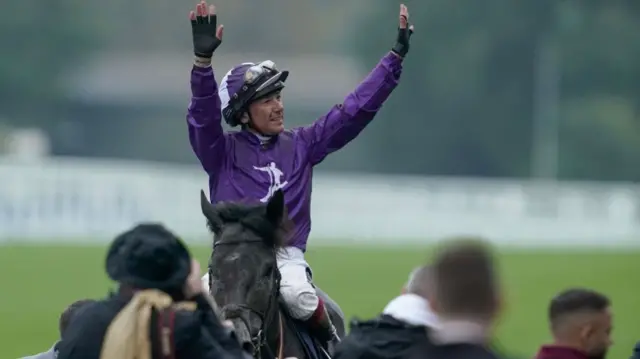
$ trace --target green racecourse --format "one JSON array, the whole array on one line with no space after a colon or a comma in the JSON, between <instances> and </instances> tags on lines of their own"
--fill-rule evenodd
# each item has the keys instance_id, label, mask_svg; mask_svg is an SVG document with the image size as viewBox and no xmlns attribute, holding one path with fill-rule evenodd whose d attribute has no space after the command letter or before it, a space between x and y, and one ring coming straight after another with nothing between
<instances>
[{"instance_id":1,"label":"green racecourse","mask_svg":"<svg viewBox=\"0 0 640 359\"><path fill-rule=\"evenodd\" d=\"M508 353L531 358L539 344L549 341L545 312L548 301L558 291L569 286L588 286L607 293L613 299L615 344L608 358L620 359L629 358L634 343L640 339L640 251L574 251L548 252L527 250L501 252L501 266L506 292L506 309L498 329L499 340ZM57 339L57 317L66 305L79 298L104 296L111 285L104 273L103 267L105 247L47 246L11 246L0 246L0 268L2 293L0 297L0 334L3 344L0 348L0 358L15 358L45 350ZM340 303L347 316L369 317L375 315L400 289L409 271L428 257L429 249L417 247L390 248L336 247L319 247L308 250L308 259L314 270L315 281ZM205 264L209 251L204 247L192 247L193 253Z\"/></svg>"}]
</instances>

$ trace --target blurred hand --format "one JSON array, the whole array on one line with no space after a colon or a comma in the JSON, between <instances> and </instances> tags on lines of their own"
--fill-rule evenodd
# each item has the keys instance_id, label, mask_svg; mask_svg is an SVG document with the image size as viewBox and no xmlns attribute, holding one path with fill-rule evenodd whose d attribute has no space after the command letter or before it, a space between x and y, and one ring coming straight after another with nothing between
<instances>
[{"instance_id":1,"label":"blurred hand","mask_svg":"<svg viewBox=\"0 0 640 359\"><path fill-rule=\"evenodd\" d=\"M408 8L403 4L400 5L398 34L395 45L392 50L394 53L403 58L405 57L409 50L410 44L409 44L411 35L412 35L414 30L414 26L409 24L409 15Z\"/></svg>"},{"instance_id":2,"label":"blurred hand","mask_svg":"<svg viewBox=\"0 0 640 359\"><path fill-rule=\"evenodd\" d=\"M191 298L198 294L203 293L204 291L200 274L200 265L198 261L192 258L191 265L191 270L190 274L187 278L184 287L184 294L187 299Z\"/></svg>"},{"instance_id":3,"label":"blurred hand","mask_svg":"<svg viewBox=\"0 0 640 359\"><path fill-rule=\"evenodd\" d=\"M201 59L206 62L210 60L214 52L222 42L223 32L223 25L217 26L217 17L214 4L207 6L206 1L201 1L196 7L196 11L191 11L189 15L192 29L193 43L194 53L196 57Z\"/></svg>"}]
</instances>

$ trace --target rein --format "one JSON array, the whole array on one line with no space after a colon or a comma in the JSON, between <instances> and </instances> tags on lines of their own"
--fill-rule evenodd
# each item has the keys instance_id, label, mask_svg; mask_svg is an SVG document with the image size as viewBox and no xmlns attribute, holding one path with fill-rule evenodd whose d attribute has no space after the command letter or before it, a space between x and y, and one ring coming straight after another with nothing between
<instances>
[{"instance_id":1,"label":"rein","mask_svg":"<svg viewBox=\"0 0 640 359\"><path fill-rule=\"evenodd\" d=\"M231 316L226 316L225 313L231 311L230 308L234 308L243 309L252 312L258 316L261 321L261 327L257 334L251 338L251 343L253 347L253 352L252 354L254 358L262 358L261 348L265 348L269 355L269 358L284 359L284 327L282 315L278 307L278 303L280 284L280 273L277 268L272 272L271 279L273 284L266 310L263 312L258 311L244 304L231 304L222 308L222 315L226 317L225 319L233 319L238 318L243 322L248 331L250 331L250 326L248 321L245 316L239 314ZM276 357L268 345L267 333L268 325L273 321L276 314L278 322L278 355ZM220 245L228 245L246 243L264 243L259 239L252 240L221 242L221 241L214 243L213 248ZM209 277L210 283L210 288L212 288L211 282L213 277L210 272Z\"/></svg>"}]
</instances>

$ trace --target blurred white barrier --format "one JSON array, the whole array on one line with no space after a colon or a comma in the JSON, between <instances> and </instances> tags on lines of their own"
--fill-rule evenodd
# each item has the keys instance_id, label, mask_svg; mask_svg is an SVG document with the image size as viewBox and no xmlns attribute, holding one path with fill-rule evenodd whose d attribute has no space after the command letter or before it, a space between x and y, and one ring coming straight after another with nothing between
<instances>
[{"instance_id":1,"label":"blurred white barrier","mask_svg":"<svg viewBox=\"0 0 640 359\"><path fill-rule=\"evenodd\" d=\"M446 236L470 234L484 236L500 244L529 247L570 246L640 246L640 186L587 183L546 183L521 181L327 174L318 173L314 181L312 242L316 245L338 241L384 244L428 243ZM35 162L24 163L9 159L0 159L0 242L15 241L43 242L60 240L87 243L107 240L136 222L146 220L162 221L189 241L209 240L203 218L199 211L199 190L207 188L207 178L198 166L173 166L135 162L121 162L58 158Z\"/></svg>"}]
</instances>

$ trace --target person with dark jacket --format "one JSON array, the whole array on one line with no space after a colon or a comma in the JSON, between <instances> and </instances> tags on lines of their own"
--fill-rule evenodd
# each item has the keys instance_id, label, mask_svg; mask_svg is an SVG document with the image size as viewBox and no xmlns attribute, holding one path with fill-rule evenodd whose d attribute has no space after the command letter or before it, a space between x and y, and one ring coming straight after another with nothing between
<instances>
[{"instance_id":1,"label":"person with dark jacket","mask_svg":"<svg viewBox=\"0 0 640 359\"><path fill-rule=\"evenodd\" d=\"M356 359L360 358L377 359L398 359L411 357L414 352L419 353L426 342L425 337L427 328L436 325L437 320L430 309L426 297L432 285L429 275L429 266L422 266L412 271L401 295L393 299L384 309L381 315L374 319L366 321L360 321L354 320L351 324L351 331L336 348L336 352L333 359L351 358Z\"/></svg>"},{"instance_id":2,"label":"person with dark jacket","mask_svg":"<svg viewBox=\"0 0 640 359\"><path fill-rule=\"evenodd\" d=\"M428 343L426 339L427 327L419 325L409 324L386 314L382 314L373 320L361 321L354 320L351 324L351 331L337 346L333 359L397 359L418 358L427 348Z\"/></svg>"},{"instance_id":3,"label":"person with dark jacket","mask_svg":"<svg viewBox=\"0 0 640 359\"><path fill-rule=\"evenodd\" d=\"M78 317L74 319L67 330L65 339L60 343L58 359L161 359L168 358L181 359L248 358L232 332L222 324L215 314L202 288L199 264L192 259L187 249L177 237L163 226L158 224L141 224L118 236L111 245L106 258L106 271L110 278L119 283L117 292L86 307Z\"/></svg>"},{"instance_id":4,"label":"person with dark jacket","mask_svg":"<svg viewBox=\"0 0 640 359\"><path fill-rule=\"evenodd\" d=\"M612 317L610 309L610 301L605 295L589 289L573 288L561 292L551 300L548 311L548 316L554 341L553 344L541 346L535 359L605 359L608 348L612 345L611 335L612 325Z\"/></svg>"}]
</instances>

